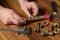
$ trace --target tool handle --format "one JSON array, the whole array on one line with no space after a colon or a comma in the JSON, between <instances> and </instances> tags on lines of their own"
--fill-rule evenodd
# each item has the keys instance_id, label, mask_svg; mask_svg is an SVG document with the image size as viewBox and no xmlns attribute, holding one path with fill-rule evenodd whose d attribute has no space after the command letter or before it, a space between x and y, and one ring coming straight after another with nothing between
<instances>
[{"instance_id":1,"label":"tool handle","mask_svg":"<svg viewBox=\"0 0 60 40\"><path fill-rule=\"evenodd\" d=\"M51 2L52 6L53 13L54 12L58 11L57 10L57 6L55 2Z\"/></svg>"}]
</instances>

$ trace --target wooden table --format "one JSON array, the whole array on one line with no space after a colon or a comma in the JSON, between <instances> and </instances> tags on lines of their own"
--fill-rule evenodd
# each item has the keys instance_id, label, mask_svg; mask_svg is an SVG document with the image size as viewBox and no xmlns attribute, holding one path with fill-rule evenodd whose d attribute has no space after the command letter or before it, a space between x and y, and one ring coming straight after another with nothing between
<instances>
[{"instance_id":1,"label":"wooden table","mask_svg":"<svg viewBox=\"0 0 60 40\"><path fill-rule=\"evenodd\" d=\"M5 31L0 31L0 40L60 40L60 34L54 36L46 36L46 37L44 37L40 33L34 33L34 32L30 35L28 37L22 34L19 35L17 33L14 33L14 32L5 32ZM19 13L20 15L22 15L26 17L26 15L24 14L24 12L21 10L20 5L17 2L16 0L15 1L14 0L12 1L12 0L6 0L6 3L7 5L4 4L6 7L9 7L14 10L15 12ZM52 12L52 9L50 3L44 0L39 1L39 0L37 1L37 5L39 5L39 7L41 8L41 7L47 10L47 11L49 11L50 14ZM3 24L2 22L0 22L0 28L6 28L6 29L19 29L20 26L17 25L5 25L5 24ZM35 23L31 23L29 24L32 29L36 26L36 22ZM60 13L60 10L58 5L58 13ZM60 21L58 20L59 23ZM57 1L55 0L55 1ZM13 2L14 1L14 2ZM7 3L8 3L8 4ZM12 3L12 4L11 4Z\"/></svg>"},{"instance_id":2,"label":"wooden table","mask_svg":"<svg viewBox=\"0 0 60 40\"><path fill-rule=\"evenodd\" d=\"M0 31L0 40L59 40L60 38L60 34L58 34L54 36L45 36L45 37L41 35L41 31L40 33L31 32L33 33L30 35L28 35L28 37L22 34L19 35L19 34L12 32L10 32ZM0 22L0 28L13 29L20 29L21 26L15 25L6 25ZM35 23L30 23L29 25L32 29L33 31L33 28L37 26L37 22L33 22ZM43 21L42 20L42 22L43 22Z\"/></svg>"}]
</instances>

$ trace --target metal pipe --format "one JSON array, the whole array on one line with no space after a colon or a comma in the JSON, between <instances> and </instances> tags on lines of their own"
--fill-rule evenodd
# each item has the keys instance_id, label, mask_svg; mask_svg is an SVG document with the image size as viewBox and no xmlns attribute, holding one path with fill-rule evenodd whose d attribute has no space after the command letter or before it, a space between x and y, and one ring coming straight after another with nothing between
<instances>
[{"instance_id":1,"label":"metal pipe","mask_svg":"<svg viewBox=\"0 0 60 40\"><path fill-rule=\"evenodd\" d=\"M39 20L46 19L45 15L41 16L37 16L35 17L31 16L30 18L24 18L24 20L30 22L31 21L35 21Z\"/></svg>"}]
</instances>

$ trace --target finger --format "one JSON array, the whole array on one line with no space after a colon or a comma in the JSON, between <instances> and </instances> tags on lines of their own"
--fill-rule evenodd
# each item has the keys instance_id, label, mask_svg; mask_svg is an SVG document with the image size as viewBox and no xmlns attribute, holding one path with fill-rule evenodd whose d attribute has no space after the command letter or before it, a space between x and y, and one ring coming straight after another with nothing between
<instances>
[{"instance_id":1,"label":"finger","mask_svg":"<svg viewBox=\"0 0 60 40\"><path fill-rule=\"evenodd\" d=\"M22 24L27 22L20 17L20 23L22 23Z\"/></svg>"},{"instance_id":2,"label":"finger","mask_svg":"<svg viewBox=\"0 0 60 40\"><path fill-rule=\"evenodd\" d=\"M12 17L10 17L11 20L14 24L18 24L18 21Z\"/></svg>"},{"instance_id":3,"label":"finger","mask_svg":"<svg viewBox=\"0 0 60 40\"><path fill-rule=\"evenodd\" d=\"M31 7L33 12L33 14L35 17L38 13L38 7L36 5L32 5Z\"/></svg>"},{"instance_id":4,"label":"finger","mask_svg":"<svg viewBox=\"0 0 60 40\"><path fill-rule=\"evenodd\" d=\"M22 17L16 14L14 14L13 17L15 19L18 21L20 22L18 23L26 23L25 20L22 19Z\"/></svg>"},{"instance_id":5,"label":"finger","mask_svg":"<svg viewBox=\"0 0 60 40\"><path fill-rule=\"evenodd\" d=\"M29 13L28 8L24 9L25 14L29 17L30 17L30 11Z\"/></svg>"},{"instance_id":6,"label":"finger","mask_svg":"<svg viewBox=\"0 0 60 40\"><path fill-rule=\"evenodd\" d=\"M29 4L28 9L31 9L31 6Z\"/></svg>"},{"instance_id":7,"label":"finger","mask_svg":"<svg viewBox=\"0 0 60 40\"><path fill-rule=\"evenodd\" d=\"M12 14L14 15L12 15L14 19L18 20L19 21L20 16L15 13Z\"/></svg>"},{"instance_id":8,"label":"finger","mask_svg":"<svg viewBox=\"0 0 60 40\"><path fill-rule=\"evenodd\" d=\"M16 23L12 22L11 18L9 16L7 24L8 22L9 26L10 24L14 24Z\"/></svg>"}]
</instances>

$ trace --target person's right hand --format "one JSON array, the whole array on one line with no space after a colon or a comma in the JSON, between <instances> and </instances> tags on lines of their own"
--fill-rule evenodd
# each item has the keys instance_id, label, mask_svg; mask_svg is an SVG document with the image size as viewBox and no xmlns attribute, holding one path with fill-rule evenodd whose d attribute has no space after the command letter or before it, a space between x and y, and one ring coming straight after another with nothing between
<instances>
[{"instance_id":1,"label":"person's right hand","mask_svg":"<svg viewBox=\"0 0 60 40\"><path fill-rule=\"evenodd\" d=\"M5 8L0 6L0 20L5 24L13 24L11 23L15 24L19 24L20 23L21 24L26 22L18 15L11 9Z\"/></svg>"},{"instance_id":2,"label":"person's right hand","mask_svg":"<svg viewBox=\"0 0 60 40\"><path fill-rule=\"evenodd\" d=\"M24 1L20 0L19 1L21 8L25 13L28 17L31 17L30 11L28 10L32 9L32 13L33 11L32 15L35 16L38 14L38 8L36 3L34 2L30 2L26 1L22 0Z\"/></svg>"}]
</instances>

